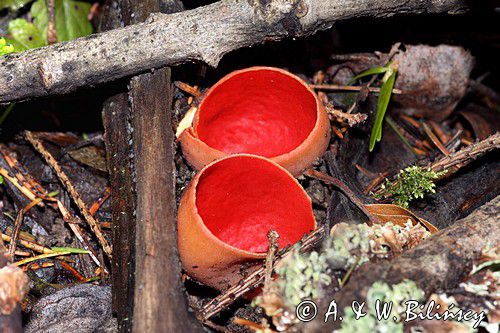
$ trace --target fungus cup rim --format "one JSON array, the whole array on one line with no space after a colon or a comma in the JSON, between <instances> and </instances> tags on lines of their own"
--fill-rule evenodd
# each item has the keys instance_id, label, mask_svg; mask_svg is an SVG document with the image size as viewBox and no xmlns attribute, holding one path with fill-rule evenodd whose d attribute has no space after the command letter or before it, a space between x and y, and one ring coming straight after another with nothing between
<instances>
[{"instance_id":1,"label":"fungus cup rim","mask_svg":"<svg viewBox=\"0 0 500 333\"><path fill-rule=\"evenodd\" d=\"M292 174L286 169L277 163L268 158L257 155L241 153L242 154L233 154L214 161L207 165L196 174L189 186L192 186L192 190L190 195L194 196L193 203L194 201L193 214L196 218L196 222L199 223L200 227L204 233L210 240L231 251L250 259L264 259L268 252L253 252L241 249L231 245L214 235L210 229L206 225L198 211L197 202L197 189L200 179L204 172L216 164L227 159L244 157L255 158L265 161L277 168L282 172L288 175L301 192L307 199L311 206L311 214L313 221L313 229L309 232L304 232L305 235L309 234L317 228L317 222L312 210L312 201L310 197L302 186ZM293 246L295 243L289 245Z\"/></svg>"},{"instance_id":2,"label":"fungus cup rim","mask_svg":"<svg viewBox=\"0 0 500 333\"><path fill-rule=\"evenodd\" d=\"M299 83L309 92L314 99L316 106L316 110L315 114L316 118L314 125L302 142L292 149L281 154L268 157L270 159L284 160L295 152L308 145L317 131L321 128L321 124L322 118L320 114L323 110L323 106L314 90L300 77L286 70L280 68L267 66L253 66L247 68L236 70L224 76L205 92L194 116L192 124L184 132L205 145L211 150L221 155L231 155L231 154L211 146L201 139L198 134L198 127L204 103L209 95L216 89L227 81L234 77L244 73L262 71L270 71L285 75Z\"/></svg>"}]
</instances>

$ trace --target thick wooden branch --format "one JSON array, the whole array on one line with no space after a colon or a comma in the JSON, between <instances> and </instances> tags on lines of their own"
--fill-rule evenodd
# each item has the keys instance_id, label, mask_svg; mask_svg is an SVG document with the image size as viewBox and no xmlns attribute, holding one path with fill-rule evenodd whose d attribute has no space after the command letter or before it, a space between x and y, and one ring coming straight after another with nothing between
<instances>
[{"instance_id":1,"label":"thick wooden branch","mask_svg":"<svg viewBox=\"0 0 500 333\"><path fill-rule=\"evenodd\" d=\"M303 36L331 27L335 21L357 17L383 17L403 13L427 13L458 12L466 7L466 0L426 0L414 1L380 0L223 0L210 5L175 14L154 14L145 22L64 43L6 56L0 60L0 103L4 103L36 97L67 93L84 86L90 86L143 72L149 69L191 61L203 61L215 67L223 55L233 50L270 40L278 40L288 36Z\"/></svg>"},{"instance_id":2,"label":"thick wooden branch","mask_svg":"<svg viewBox=\"0 0 500 333\"><path fill-rule=\"evenodd\" d=\"M351 305L352 301L356 300L362 303L366 298L368 289L377 281L385 282L391 285L396 284L405 279L413 280L427 295L452 288L462 281L469 273L473 265L481 256L481 251L487 246L495 247L500 245L499 235L500 229L498 218L500 211L500 195L490 202L482 206L467 217L458 221L453 225L434 235L428 240L398 257L386 263L367 263L352 275L348 284L337 293L322 298L318 313L325 314L331 300L335 299L338 305L339 311ZM341 323L330 321L325 324L323 314L304 326L304 332L331 332Z\"/></svg>"},{"instance_id":3,"label":"thick wooden branch","mask_svg":"<svg viewBox=\"0 0 500 333\"><path fill-rule=\"evenodd\" d=\"M177 247L175 192L174 139L171 120L172 110L172 85L169 67L136 76L131 81L123 80L116 85L119 90L124 90L124 86L128 81L128 92L119 93L111 97L104 103L103 114L112 193L113 217L113 245L115 255L113 259L113 308L117 315L120 332L200 332L203 328L189 312L181 279L181 269ZM139 1L119 0L116 6L106 6L106 28L120 24L131 24L145 20L149 13L159 11L162 4L165 10L180 10L183 4L176 0L143 0Z\"/></svg>"}]
</instances>

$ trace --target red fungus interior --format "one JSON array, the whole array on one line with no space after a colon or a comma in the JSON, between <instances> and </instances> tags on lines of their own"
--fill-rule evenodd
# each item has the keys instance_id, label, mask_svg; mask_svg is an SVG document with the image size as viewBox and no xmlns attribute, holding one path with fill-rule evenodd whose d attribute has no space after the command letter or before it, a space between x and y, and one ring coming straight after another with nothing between
<instances>
[{"instance_id":1,"label":"red fungus interior","mask_svg":"<svg viewBox=\"0 0 500 333\"><path fill-rule=\"evenodd\" d=\"M211 147L230 154L239 153L246 153L270 157L281 155L294 149L304 141L313 129L317 119L316 100L312 92L296 79L278 71L261 69L241 73L231 77L211 90L200 107L199 120L196 130L200 139Z\"/></svg>"},{"instance_id":2,"label":"red fungus interior","mask_svg":"<svg viewBox=\"0 0 500 333\"><path fill-rule=\"evenodd\" d=\"M267 161L257 158L245 156L238 156L223 160L206 169L199 180L196 193L196 204L199 214L210 231L221 240L237 248L253 252L266 252L269 245L267 238L268 231L275 230L279 233L279 246L283 247L296 242L306 233L314 230L314 220L311 204L309 199L302 189L289 174Z\"/></svg>"}]
</instances>

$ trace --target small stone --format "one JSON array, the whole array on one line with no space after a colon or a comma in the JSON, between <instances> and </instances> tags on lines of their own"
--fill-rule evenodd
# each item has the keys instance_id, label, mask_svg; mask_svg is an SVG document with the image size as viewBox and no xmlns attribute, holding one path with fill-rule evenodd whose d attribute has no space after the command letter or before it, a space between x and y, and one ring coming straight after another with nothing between
<instances>
[{"instance_id":1,"label":"small stone","mask_svg":"<svg viewBox=\"0 0 500 333\"><path fill-rule=\"evenodd\" d=\"M25 333L50 333L77 332L81 333L104 332L117 332L117 326L116 319L112 318L111 299L111 288L108 286L99 286L88 284L79 285L62 289L51 295L42 298L35 304L31 313L31 318L25 328Z\"/></svg>"}]
</instances>

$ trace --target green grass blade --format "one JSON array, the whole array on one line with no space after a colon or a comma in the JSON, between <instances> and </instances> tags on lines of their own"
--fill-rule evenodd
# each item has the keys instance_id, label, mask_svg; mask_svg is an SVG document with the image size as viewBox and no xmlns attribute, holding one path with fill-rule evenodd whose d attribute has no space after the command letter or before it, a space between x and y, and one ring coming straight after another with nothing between
<instances>
[{"instance_id":1,"label":"green grass blade","mask_svg":"<svg viewBox=\"0 0 500 333\"><path fill-rule=\"evenodd\" d=\"M86 254L91 253L88 251L83 249L67 247L52 247L51 250L58 253L61 252L73 254Z\"/></svg>"},{"instance_id":2,"label":"green grass blade","mask_svg":"<svg viewBox=\"0 0 500 333\"><path fill-rule=\"evenodd\" d=\"M10 103L0 116L0 126L1 126L7 117L8 117L15 105L15 103Z\"/></svg>"},{"instance_id":3,"label":"green grass blade","mask_svg":"<svg viewBox=\"0 0 500 333\"><path fill-rule=\"evenodd\" d=\"M389 77L386 82L384 82L380 90L380 94L378 99L377 108L375 119L371 134L369 146L369 152L373 151L375 144L381 140L382 136L382 130L383 120L391 97L396 75L396 71L393 71Z\"/></svg>"},{"instance_id":4,"label":"green grass blade","mask_svg":"<svg viewBox=\"0 0 500 333\"><path fill-rule=\"evenodd\" d=\"M359 79L364 77L372 75L376 75L387 72L389 68L387 67L378 66L371 68L361 73L349 80L348 85L352 84L353 83Z\"/></svg>"}]
</instances>

